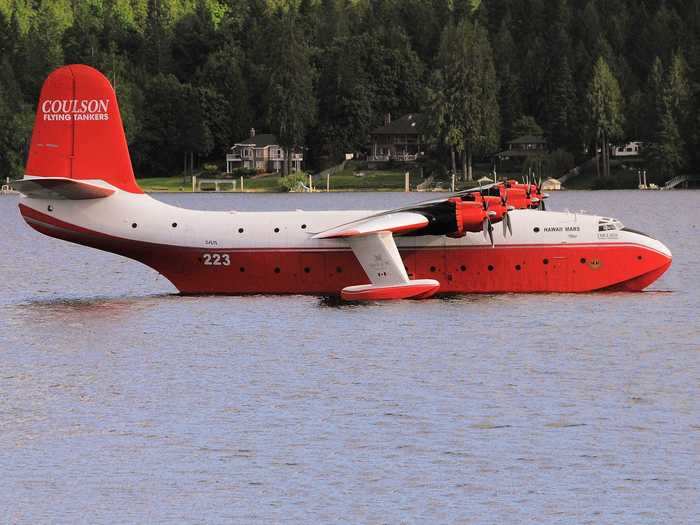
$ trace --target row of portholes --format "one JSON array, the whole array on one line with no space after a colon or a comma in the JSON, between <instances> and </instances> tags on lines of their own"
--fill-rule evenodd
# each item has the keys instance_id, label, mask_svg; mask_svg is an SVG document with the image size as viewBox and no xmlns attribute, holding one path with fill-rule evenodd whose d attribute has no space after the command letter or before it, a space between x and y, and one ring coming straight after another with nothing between
<instances>
[{"instance_id":1,"label":"row of portholes","mask_svg":"<svg viewBox=\"0 0 700 525\"><path fill-rule=\"evenodd\" d=\"M171 225L172 228L176 228L178 227L178 223L177 222L173 222ZM131 224L131 226L134 230L135 229L138 227L138 224L134 222L134 223Z\"/></svg>"},{"instance_id":2,"label":"row of portholes","mask_svg":"<svg viewBox=\"0 0 700 525\"><path fill-rule=\"evenodd\" d=\"M278 227L276 227L273 229L274 233L278 233L280 232L280 228ZM238 231L238 233L244 233L244 229L243 228L239 228ZM307 225L306 224L302 224L301 227L301 229L306 229L307 227Z\"/></svg>"},{"instance_id":3,"label":"row of portholes","mask_svg":"<svg viewBox=\"0 0 700 525\"><path fill-rule=\"evenodd\" d=\"M279 267L275 267L273 271L277 274L281 274L281 268ZM304 267L303 269L304 273L311 273L311 267ZM342 267L337 267L336 269L336 273L342 273L343 271ZM240 267L239 270L241 273L245 273L245 267Z\"/></svg>"},{"instance_id":4,"label":"row of portholes","mask_svg":"<svg viewBox=\"0 0 700 525\"><path fill-rule=\"evenodd\" d=\"M495 267L492 265L488 265L486 269L490 272L495 271ZM523 267L519 264L516 264L514 267L516 271L521 271ZM463 272L467 271L466 265L460 265L459 271ZM430 266L430 273L435 273L438 269L434 266ZM549 264L550 260L546 258L542 261L545 266ZM580 258L580 262L584 264L588 261L584 258Z\"/></svg>"},{"instance_id":5,"label":"row of portholes","mask_svg":"<svg viewBox=\"0 0 700 525\"><path fill-rule=\"evenodd\" d=\"M136 229L139 225L135 222L131 224L132 228ZM172 228L177 228L178 224L178 223L174 222L171 224ZM275 227L273 231L278 234L280 230L279 227ZM237 233L244 233L244 228L239 228ZM306 229L307 225L302 223L301 228L302 229Z\"/></svg>"}]
</instances>

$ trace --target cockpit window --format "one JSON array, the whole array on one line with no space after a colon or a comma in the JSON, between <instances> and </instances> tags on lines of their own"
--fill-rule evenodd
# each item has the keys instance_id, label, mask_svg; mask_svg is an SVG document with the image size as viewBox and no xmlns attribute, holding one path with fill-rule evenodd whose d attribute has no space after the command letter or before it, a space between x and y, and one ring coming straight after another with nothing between
<instances>
[{"instance_id":1,"label":"cockpit window","mask_svg":"<svg viewBox=\"0 0 700 525\"><path fill-rule=\"evenodd\" d=\"M616 219L610 218L600 218L598 224L598 228L599 232L609 231L614 230L621 230L625 227L621 222Z\"/></svg>"}]
</instances>

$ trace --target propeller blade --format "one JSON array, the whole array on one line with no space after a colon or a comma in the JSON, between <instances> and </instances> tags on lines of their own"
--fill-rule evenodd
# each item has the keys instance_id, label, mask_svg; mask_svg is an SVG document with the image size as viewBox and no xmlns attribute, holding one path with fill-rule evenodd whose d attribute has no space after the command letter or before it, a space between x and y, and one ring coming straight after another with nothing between
<instances>
[{"instance_id":1,"label":"propeller blade","mask_svg":"<svg viewBox=\"0 0 700 525\"><path fill-rule=\"evenodd\" d=\"M496 246L495 245L493 235L493 226L489 218L487 216L483 221L482 227L485 239L490 241L492 247Z\"/></svg>"}]
</instances>

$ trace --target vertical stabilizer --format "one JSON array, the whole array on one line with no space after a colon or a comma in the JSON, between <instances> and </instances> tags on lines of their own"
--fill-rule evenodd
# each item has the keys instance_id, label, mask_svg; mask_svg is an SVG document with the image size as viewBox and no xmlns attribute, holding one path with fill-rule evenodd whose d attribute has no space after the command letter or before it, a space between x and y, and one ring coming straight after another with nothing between
<instances>
[{"instance_id":1,"label":"vertical stabilizer","mask_svg":"<svg viewBox=\"0 0 700 525\"><path fill-rule=\"evenodd\" d=\"M69 65L57 69L50 74L43 85L37 110L26 170L27 176L44 177L61 177L79 180L102 180L122 190L133 193L143 193L137 184L134 175L115 93L108 79L95 69L84 65Z\"/></svg>"}]
</instances>

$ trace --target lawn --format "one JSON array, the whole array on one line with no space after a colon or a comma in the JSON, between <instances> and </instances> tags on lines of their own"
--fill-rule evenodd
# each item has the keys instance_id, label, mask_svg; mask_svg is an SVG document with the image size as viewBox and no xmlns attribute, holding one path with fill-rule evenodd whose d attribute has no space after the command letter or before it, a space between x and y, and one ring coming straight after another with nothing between
<instances>
[{"instance_id":1,"label":"lawn","mask_svg":"<svg viewBox=\"0 0 700 525\"><path fill-rule=\"evenodd\" d=\"M380 170L366 170L354 172L351 168L330 175L330 191L403 191L405 186L405 170L392 171ZM191 178L187 178L184 184L181 176L168 177L146 178L137 179L139 186L146 192L192 192ZM244 179L244 190L259 192L279 192L284 191L279 182L281 177L277 174L272 174ZM414 170L409 172L409 180L411 188L414 192L417 185L423 182L418 172ZM314 177L313 182L315 189L319 191L326 191L326 177ZM489 174L477 168L474 172L475 179ZM474 184L460 183L458 179L458 186L470 187ZM439 181L446 189L449 185L449 181ZM231 179L237 183L237 190L239 190L240 179ZM203 188L209 190L213 191L213 185L208 185Z\"/></svg>"},{"instance_id":2,"label":"lawn","mask_svg":"<svg viewBox=\"0 0 700 525\"><path fill-rule=\"evenodd\" d=\"M370 170L355 172L348 170L344 170L330 175L330 187L331 191L354 191L377 190L403 190L405 185L405 171L386 171ZM326 182L325 178L314 178L314 184L317 189L323 191L326 189ZM415 173L410 173L409 178L411 188L413 188L423 180Z\"/></svg>"},{"instance_id":3,"label":"lawn","mask_svg":"<svg viewBox=\"0 0 700 525\"><path fill-rule=\"evenodd\" d=\"M143 178L138 178L137 182L143 191L148 192L157 192L161 191L166 192L173 192L184 191L191 192L192 188L191 179L188 177L183 185L183 179L180 175L176 177L165 177Z\"/></svg>"},{"instance_id":4,"label":"lawn","mask_svg":"<svg viewBox=\"0 0 700 525\"><path fill-rule=\"evenodd\" d=\"M168 177L142 178L137 179L138 185L146 192L192 192L192 187L191 178L187 177L184 185L182 176ZM282 191L279 185L279 175L272 175L253 178L244 180L244 189L252 191ZM231 179L231 183L235 182L239 190L240 179ZM203 186L206 192L210 186L213 193L213 184ZM226 189L231 189L227 184Z\"/></svg>"}]
</instances>

